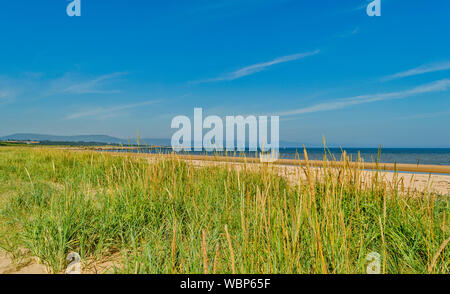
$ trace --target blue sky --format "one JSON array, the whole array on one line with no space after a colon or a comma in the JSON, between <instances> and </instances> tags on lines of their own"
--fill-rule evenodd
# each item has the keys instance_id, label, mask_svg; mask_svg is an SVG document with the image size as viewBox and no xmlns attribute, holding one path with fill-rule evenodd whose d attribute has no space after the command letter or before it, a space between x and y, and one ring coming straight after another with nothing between
<instances>
[{"instance_id":1,"label":"blue sky","mask_svg":"<svg viewBox=\"0 0 450 294\"><path fill-rule=\"evenodd\" d=\"M0 1L0 135L29 132L60 135L103 134L125 138L134 137L138 128L142 137L170 138L175 130L170 129L170 122L175 115L193 116L193 107L203 107L205 115L280 115L280 136L282 140L318 144L324 135L328 142L345 146L426 147L450 147L450 0L414 1L382 0L382 17L369 17L366 13L367 0L325 1L278 0L214 0L194 1L82 0L82 16L70 18L66 14L67 0L23 1Z\"/></svg>"}]
</instances>

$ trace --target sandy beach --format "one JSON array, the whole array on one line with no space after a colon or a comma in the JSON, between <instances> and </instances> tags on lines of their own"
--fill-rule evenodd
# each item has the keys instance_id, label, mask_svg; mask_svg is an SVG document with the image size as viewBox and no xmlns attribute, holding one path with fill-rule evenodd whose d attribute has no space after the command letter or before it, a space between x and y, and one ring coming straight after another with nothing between
<instances>
[{"instance_id":1,"label":"sandy beach","mask_svg":"<svg viewBox=\"0 0 450 294\"><path fill-rule=\"evenodd\" d=\"M405 191L410 190L416 190L420 192L427 191L447 196L450 195L450 175L442 174L433 174L397 172L384 171L380 173L381 177L385 179L387 183L394 184L396 181ZM289 181L294 184L301 180L306 180L306 175L302 166L291 166L274 164L273 166L280 176L286 177ZM217 165L227 165L237 169L242 169L244 164L245 163L235 163L211 161L205 160L186 160L198 166ZM364 177L368 179L374 175L375 171L366 170L363 171ZM313 170L320 176L320 168L314 166ZM251 163L248 165L255 167L259 166L259 164Z\"/></svg>"},{"instance_id":2,"label":"sandy beach","mask_svg":"<svg viewBox=\"0 0 450 294\"><path fill-rule=\"evenodd\" d=\"M380 171L380 176L392 185L397 183L401 189L406 192L415 190L421 192L427 191L446 196L450 195L450 166L424 165L398 164L380 163L378 167ZM146 157L152 161L167 158L172 158L184 160L193 164L199 167L219 165L228 166L237 169L241 169L245 166L253 168L257 168L263 166L257 159L253 158L222 157L190 155L181 155L177 154L173 155L120 153L113 153L119 156L127 156ZM304 169L306 162L297 160L280 160L275 163L270 164L277 172L281 176L285 177L292 183L298 183L299 180L306 180L306 175ZM373 163L346 163L352 166L357 165L366 179L373 177L376 172L371 169L376 169L377 165ZM313 171L319 176L324 162L320 161L309 161L308 163ZM342 166L343 162L328 162L329 166L337 171Z\"/></svg>"}]
</instances>

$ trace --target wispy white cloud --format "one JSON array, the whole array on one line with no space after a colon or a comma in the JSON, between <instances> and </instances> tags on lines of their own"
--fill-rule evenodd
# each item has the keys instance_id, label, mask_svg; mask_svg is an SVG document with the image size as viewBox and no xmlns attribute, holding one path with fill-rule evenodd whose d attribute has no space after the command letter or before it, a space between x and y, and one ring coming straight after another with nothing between
<instances>
[{"instance_id":1,"label":"wispy white cloud","mask_svg":"<svg viewBox=\"0 0 450 294\"><path fill-rule=\"evenodd\" d=\"M450 61L446 61L448 62L435 63L423 65L412 69L394 74L383 78L382 80L386 81L391 80L398 79L406 77L418 75L434 72L448 70L450 70Z\"/></svg>"},{"instance_id":2,"label":"wispy white cloud","mask_svg":"<svg viewBox=\"0 0 450 294\"><path fill-rule=\"evenodd\" d=\"M51 78L41 73L35 73L26 72L11 76L4 76L0 75L0 103L3 104L21 101L30 101L58 95L72 95L97 94L109 94L121 92L112 88L111 84L116 84L121 77L127 74L126 72L119 72L96 76L88 76L72 73L67 73L59 77Z\"/></svg>"},{"instance_id":3,"label":"wispy white cloud","mask_svg":"<svg viewBox=\"0 0 450 294\"><path fill-rule=\"evenodd\" d=\"M152 100L138 103L122 105L118 105L109 107L99 107L92 109L87 110L73 113L66 116L66 119L76 119L84 117L92 117L104 119L119 115L122 111L128 110L161 102L161 100Z\"/></svg>"},{"instance_id":4,"label":"wispy white cloud","mask_svg":"<svg viewBox=\"0 0 450 294\"><path fill-rule=\"evenodd\" d=\"M374 0L365 0L365 2L360 4L352 9L350 10L353 11L366 10L368 5Z\"/></svg>"},{"instance_id":5,"label":"wispy white cloud","mask_svg":"<svg viewBox=\"0 0 450 294\"><path fill-rule=\"evenodd\" d=\"M357 27L352 30L341 34L336 35L336 37L341 38L347 38L355 35L359 33L360 30L359 27Z\"/></svg>"},{"instance_id":6,"label":"wispy white cloud","mask_svg":"<svg viewBox=\"0 0 450 294\"><path fill-rule=\"evenodd\" d=\"M402 91L358 96L321 103L316 104L311 106L288 111L278 113L277 115L283 116L287 116L305 114L341 109L357 105L376 102L379 101L397 99L402 99L408 97L427 93L447 91L450 87L450 79L445 79L437 81L428 84L419 86L412 89Z\"/></svg>"},{"instance_id":7,"label":"wispy white cloud","mask_svg":"<svg viewBox=\"0 0 450 294\"><path fill-rule=\"evenodd\" d=\"M274 65L278 64L292 61L304 58L310 56L318 54L321 50L316 50L312 52L300 53L292 55L284 56L276 58L274 60L266 62L256 64L245 67L233 72L224 75L216 78L209 79L191 82L195 84L202 83L212 82L229 81L238 79L255 73L260 72Z\"/></svg>"},{"instance_id":8,"label":"wispy white cloud","mask_svg":"<svg viewBox=\"0 0 450 294\"><path fill-rule=\"evenodd\" d=\"M75 75L69 73L62 77L51 81L50 89L46 95L65 94L109 94L121 92L117 90L106 89L106 85L112 82L116 79L127 74L126 72L117 72L115 73L107 74L91 78L81 78Z\"/></svg>"},{"instance_id":9,"label":"wispy white cloud","mask_svg":"<svg viewBox=\"0 0 450 294\"><path fill-rule=\"evenodd\" d=\"M118 73L114 73L100 76L91 80L77 84L72 85L65 89L65 92L73 93L77 94L98 93L109 93L110 91L111 90L107 91L100 89L102 85L105 81L111 80L127 74L128 73L120 72L116 72Z\"/></svg>"},{"instance_id":10,"label":"wispy white cloud","mask_svg":"<svg viewBox=\"0 0 450 294\"><path fill-rule=\"evenodd\" d=\"M6 99L10 97L11 95L11 93L9 91L5 90L0 90L0 99Z\"/></svg>"},{"instance_id":11,"label":"wispy white cloud","mask_svg":"<svg viewBox=\"0 0 450 294\"><path fill-rule=\"evenodd\" d=\"M365 0L365 3L361 3L361 4L357 6L350 10L353 11L366 10L369 4L375 0ZM382 0L382 6L387 4L390 0L389 1L387 0Z\"/></svg>"},{"instance_id":12,"label":"wispy white cloud","mask_svg":"<svg viewBox=\"0 0 450 294\"><path fill-rule=\"evenodd\" d=\"M11 93L9 91L5 90L0 90L0 105L4 104L8 102L12 99Z\"/></svg>"},{"instance_id":13,"label":"wispy white cloud","mask_svg":"<svg viewBox=\"0 0 450 294\"><path fill-rule=\"evenodd\" d=\"M22 92L20 85L26 89L31 87L29 83L19 83L17 80L6 77L0 76L0 103L3 104L8 103L14 101L17 96Z\"/></svg>"}]
</instances>

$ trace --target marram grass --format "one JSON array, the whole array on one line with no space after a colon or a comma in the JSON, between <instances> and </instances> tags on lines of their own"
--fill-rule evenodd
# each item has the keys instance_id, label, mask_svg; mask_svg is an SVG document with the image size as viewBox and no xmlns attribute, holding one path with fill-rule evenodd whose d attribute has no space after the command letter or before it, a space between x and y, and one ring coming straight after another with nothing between
<instances>
[{"instance_id":1,"label":"marram grass","mask_svg":"<svg viewBox=\"0 0 450 294\"><path fill-rule=\"evenodd\" d=\"M347 167L336 170L326 167L320 170L321 176L305 165L306 179L295 185L289 183L267 166L260 169L244 168L238 170L225 166L196 167L175 158L150 162L144 157L123 156L101 153L64 151L55 149L2 147L0 151L0 245L18 258L24 249L55 273L62 272L67 265L65 258L70 251L79 252L83 260L118 260L113 272L127 273L365 273L367 265L366 257L371 251L381 254L381 273L449 273L450 251L445 242L449 237L448 221L449 197L427 193L400 192L398 187L390 187L377 176L363 180L360 169Z\"/></svg>"}]
</instances>

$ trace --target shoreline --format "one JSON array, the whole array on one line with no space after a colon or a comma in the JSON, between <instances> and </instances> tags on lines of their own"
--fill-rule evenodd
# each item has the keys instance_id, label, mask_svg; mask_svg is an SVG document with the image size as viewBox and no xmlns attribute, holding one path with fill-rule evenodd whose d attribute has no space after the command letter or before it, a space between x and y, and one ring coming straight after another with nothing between
<instances>
[{"instance_id":1,"label":"shoreline","mask_svg":"<svg viewBox=\"0 0 450 294\"><path fill-rule=\"evenodd\" d=\"M445 197L450 196L450 166L416 165L407 164L371 163L345 162L331 162L282 159L270 164L277 170L279 175L286 177L289 181L294 183L305 177L304 169L308 163L310 167L317 171L326 167L338 169L348 165L351 167L356 167L368 177L379 171L384 179L391 184L402 183L404 190L415 190L424 192L429 191ZM269 164L260 162L259 158L247 158L216 156L168 154L131 153L126 152L104 152L102 153L118 156L126 156L146 158L149 160L172 159L183 160L191 163L199 167L212 166L216 165L229 166L239 169L248 164L252 167L260 167ZM91 149L69 148L63 148L61 149L81 152L99 152Z\"/></svg>"},{"instance_id":2,"label":"shoreline","mask_svg":"<svg viewBox=\"0 0 450 294\"><path fill-rule=\"evenodd\" d=\"M450 196L450 174L443 174L429 173L423 174L412 172L405 172L378 170L382 178L389 184L394 188L398 184L403 192L413 190L424 192L428 191L445 197ZM247 163L252 168L256 168L268 165L255 160L241 160L223 161L220 157L215 160L212 160L206 156L206 158L201 156L197 157L187 156L183 158L178 155L173 155L170 157L180 159L200 167L213 166L219 165L226 166L230 166L238 170L242 169ZM271 165L277 172L279 176L285 177L290 183L295 184L299 181L306 181L307 177L304 170L306 166L306 161L296 161L296 164L281 164L277 162ZM309 166L314 170L314 174L320 177L320 171L326 167L323 162L314 162L318 164L314 167L309 160ZM360 165L360 170L366 180L374 176L377 170L363 169L364 165ZM329 168L336 169L343 167L343 164L337 164L328 165ZM171 158L163 155L164 156L151 156L152 159Z\"/></svg>"},{"instance_id":3,"label":"shoreline","mask_svg":"<svg viewBox=\"0 0 450 294\"><path fill-rule=\"evenodd\" d=\"M348 164L351 167L358 167L365 170L378 170L396 172L404 172L434 174L450 175L450 165L411 164L403 163L392 163L356 162L329 161L317 160L284 159L279 159L272 164L274 165L299 166L304 166L308 163L312 167L322 167L326 164L331 167L338 168ZM108 149L98 148L100 149L93 149L75 148L79 150L102 152L107 152L113 154L128 154L142 156L174 156L180 158L191 160L217 161L243 163L261 163L260 158L246 157L240 157L216 155L202 155L171 153L163 154L124 152L109 151ZM68 148L62 148L64 149L75 150Z\"/></svg>"}]
</instances>

